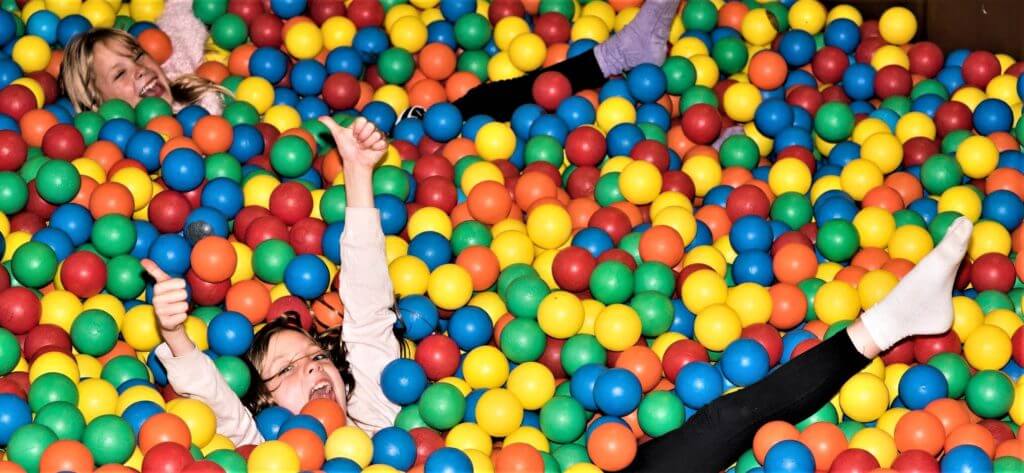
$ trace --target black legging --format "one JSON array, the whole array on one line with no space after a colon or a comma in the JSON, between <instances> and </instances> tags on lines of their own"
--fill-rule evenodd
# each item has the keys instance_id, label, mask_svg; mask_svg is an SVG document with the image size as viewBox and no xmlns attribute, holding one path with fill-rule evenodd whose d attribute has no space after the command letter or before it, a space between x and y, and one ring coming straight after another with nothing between
<instances>
[{"instance_id":1,"label":"black legging","mask_svg":"<svg viewBox=\"0 0 1024 473\"><path fill-rule=\"evenodd\" d=\"M562 73L570 82L573 93L601 86L607 81L602 72L592 49L577 56L545 68L534 71L518 78L482 84L472 89L465 95L453 103L460 111L464 119L479 114L485 114L499 121L509 121L513 113L520 105L533 102L532 87L535 78L544 72L555 71Z\"/></svg>"},{"instance_id":2,"label":"black legging","mask_svg":"<svg viewBox=\"0 0 1024 473\"><path fill-rule=\"evenodd\" d=\"M797 423L809 417L829 401L849 378L867 366L871 361L858 352L845 330L781 366L761 381L746 388L720 398L697 411L681 428L641 445L635 461L625 471L648 472L685 471L698 473L723 471L736 461L741 454L750 448L756 431L767 422L778 420Z\"/></svg>"}]
</instances>

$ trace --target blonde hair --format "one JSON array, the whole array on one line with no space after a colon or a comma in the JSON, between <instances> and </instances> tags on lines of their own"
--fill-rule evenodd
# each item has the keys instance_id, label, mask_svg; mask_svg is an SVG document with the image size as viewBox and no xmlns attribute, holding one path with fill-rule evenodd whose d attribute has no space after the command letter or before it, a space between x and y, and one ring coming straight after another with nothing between
<instances>
[{"instance_id":1,"label":"blonde hair","mask_svg":"<svg viewBox=\"0 0 1024 473\"><path fill-rule=\"evenodd\" d=\"M107 28L96 28L76 37L66 46L62 61L59 81L77 111L96 110L104 101L99 95L95 82L95 75L93 71L93 59L94 49L97 44L110 41L121 45L133 54L145 53L136 39L125 31ZM170 82L171 95L175 102L187 105L198 103L203 96L209 93L219 93L231 96L227 89L209 80L194 74L185 74Z\"/></svg>"}]
</instances>

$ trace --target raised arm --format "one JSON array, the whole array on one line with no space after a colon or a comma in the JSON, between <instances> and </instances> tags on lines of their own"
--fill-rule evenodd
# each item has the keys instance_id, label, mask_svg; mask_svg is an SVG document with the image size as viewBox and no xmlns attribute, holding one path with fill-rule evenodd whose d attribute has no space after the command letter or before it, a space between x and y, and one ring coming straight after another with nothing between
<instances>
[{"instance_id":1,"label":"raised arm","mask_svg":"<svg viewBox=\"0 0 1024 473\"><path fill-rule=\"evenodd\" d=\"M348 407L349 417L363 429L372 432L391 425L400 408L384 396L380 388L380 374L386 365L399 356L399 341L393 336L393 326L397 318L392 309L394 302L393 287L389 276L379 212L373 207L372 174L374 165L383 156L386 146L383 134L365 119L359 118L348 128L342 128L329 119L322 119L332 132L342 158L346 189L347 204L345 225L340 242L342 267L339 285L339 295L345 307L342 334L356 383Z\"/></svg>"},{"instance_id":2,"label":"raised arm","mask_svg":"<svg viewBox=\"0 0 1024 473\"><path fill-rule=\"evenodd\" d=\"M193 0L167 0L162 14L157 20L157 25L169 38L173 47L171 57L161 66L171 81L184 74L192 74L203 61L205 45L209 34L206 26L193 14Z\"/></svg>"},{"instance_id":3,"label":"raised arm","mask_svg":"<svg viewBox=\"0 0 1024 473\"><path fill-rule=\"evenodd\" d=\"M161 334L165 342L156 348L156 356L164 364L169 382L176 392L184 396L202 401L210 407L215 414L217 423L216 428L217 432L229 438L237 446L262 443L263 439L259 432L251 414L228 385L212 360L197 349L185 332L183 325L187 317L188 303L184 280L172 278L165 273L151 260L142 260L143 267L156 281L153 292L153 304L158 320Z\"/></svg>"}]
</instances>

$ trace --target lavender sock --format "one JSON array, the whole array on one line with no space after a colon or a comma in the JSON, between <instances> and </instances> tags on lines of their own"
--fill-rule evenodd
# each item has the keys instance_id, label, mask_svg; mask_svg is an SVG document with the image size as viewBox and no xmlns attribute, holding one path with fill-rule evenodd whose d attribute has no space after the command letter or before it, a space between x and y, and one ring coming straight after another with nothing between
<instances>
[{"instance_id":1,"label":"lavender sock","mask_svg":"<svg viewBox=\"0 0 1024 473\"><path fill-rule=\"evenodd\" d=\"M595 47L594 52L601 70L605 77L620 74L640 64L651 63L660 66L664 62L668 47L667 42L672 21L676 19L676 13L680 0L646 0L635 18L625 27L606 41Z\"/></svg>"}]
</instances>

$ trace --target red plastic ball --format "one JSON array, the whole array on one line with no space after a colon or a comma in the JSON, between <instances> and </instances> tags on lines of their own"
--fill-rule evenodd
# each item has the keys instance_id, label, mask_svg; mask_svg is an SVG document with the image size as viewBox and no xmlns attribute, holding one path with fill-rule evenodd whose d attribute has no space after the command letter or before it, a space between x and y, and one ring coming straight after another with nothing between
<instances>
[{"instance_id":1,"label":"red plastic ball","mask_svg":"<svg viewBox=\"0 0 1024 473\"><path fill-rule=\"evenodd\" d=\"M19 122L27 112L38 108L38 103L35 94L28 88L19 84L12 84L0 90L0 113L7 115Z\"/></svg>"},{"instance_id":2,"label":"red plastic ball","mask_svg":"<svg viewBox=\"0 0 1024 473\"><path fill-rule=\"evenodd\" d=\"M152 447L145 455L142 462L142 470L155 473L178 473L194 462L192 457L187 448L176 443L168 442L163 442Z\"/></svg>"},{"instance_id":3,"label":"red plastic ball","mask_svg":"<svg viewBox=\"0 0 1024 473\"><path fill-rule=\"evenodd\" d=\"M632 271L636 270L637 266L636 261L630 253L620 248L613 248L607 251L606 251L599 256L597 260L598 264L608 261L613 261L621 263L627 266Z\"/></svg>"},{"instance_id":4,"label":"red plastic ball","mask_svg":"<svg viewBox=\"0 0 1024 473\"><path fill-rule=\"evenodd\" d=\"M879 70L876 74L874 82L875 91L878 96L883 99L892 96L905 96L910 94L913 84L910 72L906 69L897 65L888 65Z\"/></svg>"},{"instance_id":5,"label":"red plastic ball","mask_svg":"<svg viewBox=\"0 0 1024 473\"><path fill-rule=\"evenodd\" d=\"M595 191L597 182L600 177L600 170L592 166L579 167L572 171L566 183L566 188L571 198L592 198Z\"/></svg>"},{"instance_id":6,"label":"red plastic ball","mask_svg":"<svg viewBox=\"0 0 1024 473\"><path fill-rule=\"evenodd\" d=\"M252 222L245 234L245 242L250 248L254 248L264 241L271 239L276 239L284 241L288 241L288 230L284 222L280 219L272 215L260 217Z\"/></svg>"},{"instance_id":7,"label":"red plastic ball","mask_svg":"<svg viewBox=\"0 0 1024 473\"><path fill-rule=\"evenodd\" d=\"M655 140L643 140L636 144L630 152L630 157L636 160L649 162L654 165L662 172L667 171L670 163L670 159L668 147L661 143Z\"/></svg>"},{"instance_id":8,"label":"red plastic ball","mask_svg":"<svg viewBox=\"0 0 1024 473\"><path fill-rule=\"evenodd\" d=\"M415 197L415 201L426 206L436 207L442 210L446 213L450 213L454 209L458 202L458 191L450 178L446 178L439 176L431 176L417 183Z\"/></svg>"},{"instance_id":9,"label":"red plastic ball","mask_svg":"<svg viewBox=\"0 0 1024 473\"><path fill-rule=\"evenodd\" d=\"M225 469L218 464L209 460L199 460L201 461L196 461L190 464L180 471L180 473L225 473Z\"/></svg>"},{"instance_id":10,"label":"red plastic ball","mask_svg":"<svg viewBox=\"0 0 1024 473\"><path fill-rule=\"evenodd\" d=\"M934 356L941 353L953 353L960 354L962 351L962 345L958 337L954 331L949 331L944 334L925 336L919 336L914 338L914 354L915 360L919 363L927 363Z\"/></svg>"},{"instance_id":11,"label":"red plastic ball","mask_svg":"<svg viewBox=\"0 0 1024 473\"><path fill-rule=\"evenodd\" d=\"M0 300L5 301L0 306L0 326L17 335L25 334L38 325L41 315L41 304L39 298L29 289L22 287L11 287L0 291Z\"/></svg>"},{"instance_id":12,"label":"red plastic ball","mask_svg":"<svg viewBox=\"0 0 1024 473\"><path fill-rule=\"evenodd\" d=\"M924 451L915 449L903 452L896 458L891 466L893 470L903 473L938 473L940 470L939 462L935 457Z\"/></svg>"},{"instance_id":13,"label":"red plastic ball","mask_svg":"<svg viewBox=\"0 0 1024 473\"><path fill-rule=\"evenodd\" d=\"M813 116L817 113L817 111L824 102L822 95L817 89L806 85L799 85L789 89L786 95L786 102L791 105L798 106L802 108Z\"/></svg>"},{"instance_id":14,"label":"red plastic ball","mask_svg":"<svg viewBox=\"0 0 1024 473\"><path fill-rule=\"evenodd\" d=\"M993 290L1006 293L1012 289L1015 281L1015 269L1013 264L1007 256L996 253L989 253L981 256L973 262L971 270L971 280L972 284L977 291Z\"/></svg>"},{"instance_id":15,"label":"red plastic ball","mask_svg":"<svg viewBox=\"0 0 1024 473\"><path fill-rule=\"evenodd\" d=\"M49 219L52 214L56 210L56 206L48 202L39 194L37 186L37 181L34 180L28 183L28 200L25 206L25 210L45 219Z\"/></svg>"},{"instance_id":16,"label":"red plastic ball","mask_svg":"<svg viewBox=\"0 0 1024 473\"><path fill-rule=\"evenodd\" d=\"M559 251L552 262L552 276L560 288L572 292L581 292L588 289L591 274L596 266L596 260L590 252L580 247L570 246Z\"/></svg>"},{"instance_id":17,"label":"red plastic ball","mask_svg":"<svg viewBox=\"0 0 1024 473\"><path fill-rule=\"evenodd\" d=\"M40 324L31 329L25 337L22 350L25 358L30 363L38 356L46 352L53 351L59 351L70 355L72 346L69 334L59 327L51 324Z\"/></svg>"},{"instance_id":18,"label":"red plastic ball","mask_svg":"<svg viewBox=\"0 0 1024 473\"><path fill-rule=\"evenodd\" d=\"M293 225L289 231L289 242L297 254L322 254L323 250L323 236L326 230L326 223L321 220L309 217L306 217Z\"/></svg>"},{"instance_id":19,"label":"red plastic ball","mask_svg":"<svg viewBox=\"0 0 1024 473\"><path fill-rule=\"evenodd\" d=\"M422 156L416 163L413 172L413 176L417 183L421 183L427 178L433 176L439 176L445 178L450 181L454 176L454 167L448 160L441 156L431 154Z\"/></svg>"},{"instance_id":20,"label":"red plastic ball","mask_svg":"<svg viewBox=\"0 0 1024 473\"><path fill-rule=\"evenodd\" d=\"M283 39L283 24L279 17L271 14L259 14L253 19L249 25L249 35L254 45L258 47L280 47Z\"/></svg>"},{"instance_id":21,"label":"red plastic ball","mask_svg":"<svg viewBox=\"0 0 1024 473\"><path fill-rule=\"evenodd\" d=\"M572 86L568 79L561 73L554 71L548 71L539 75L534 81L532 87L532 96L535 102L545 110L550 112L555 110L561 103L565 99L572 95Z\"/></svg>"},{"instance_id":22,"label":"red plastic ball","mask_svg":"<svg viewBox=\"0 0 1024 473\"><path fill-rule=\"evenodd\" d=\"M870 64L874 54L880 47L887 45L886 41L879 37L871 37L869 38L863 38L861 42L854 51L854 56L857 62L861 63Z\"/></svg>"},{"instance_id":23,"label":"red plastic ball","mask_svg":"<svg viewBox=\"0 0 1024 473\"><path fill-rule=\"evenodd\" d=\"M825 103L834 102L840 102L845 104L849 104L852 101L841 86L836 85L832 85L822 89L821 94L822 98Z\"/></svg>"},{"instance_id":24,"label":"red plastic ball","mask_svg":"<svg viewBox=\"0 0 1024 473\"><path fill-rule=\"evenodd\" d=\"M381 26L384 20L385 12L383 6L379 0L353 0L348 7L348 16L359 30L360 29L371 26Z\"/></svg>"},{"instance_id":25,"label":"red plastic ball","mask_svg":"<svg viewBox=\"0 0 1024 473\"><path fill-rule=\"evenodd\" d=\"M888 350L881 354L881 358L887 365L897 363L911 364L914 360L914 342L912 338L907 338L893 346Z\"/></svg>"},{"instance_id":26,"label":"red plastic ball","mask_svg":"<svg viewBox=\"0 0 1024 473\"><path fill-rule=\"evenodd\" d=\"M97 294L105 287L107 280L107 272L106 265L102 259L94 253L89 251L77 251L69 256L61 265L60 279L65 289L71 292L80 298L84 299Z\"/></svg>"},{"instance_id":27,"label":"red plastic ball","mask_svg":"<svg viewBox=\"0 0 1024 473\"><path fill-rule=\"evenodd\" d=\"M681 124L684 135L695 143L704 145L713 143L721 133L722 125L722 119L716 108L710 105L702 103L693 105L686 110L683 114Z\"/></svg>"},{"instance_id":28,"label":"red plastic ball","mask_svg":"<svg viewBox=\"0 0 1024 473\"><path fill-rule=\"evenodd\" d=\"M566 139L565 149L566 155L569 161L577 166L595 166L601 162L607 153L607 145L604 135L594 127L585 126L577 128L570 132Z\"/></svg>"},{"instance_id":29,"label":"red plastic ball","mask_svg":"<svg viewBox=\"0 0 1024 473\"><path fill-rule=\"evenodd\" d=\"M1001 73L1001 66L997 58L991 52L978 50L970 53L964 60L962 67L962 73L966 85L977 87L983 90L992 79Z\"/></svg>"},{"instance_id":30,"label":"red plastic ball","mask_svg":"<svg viewBox=\"0 0 1024 473\"><path fill-rule=\"evenodd\" d=\"M944 55L940 47L933 42L927 41L923 41L915 44L909 49L908 53L910 64L910 73L919 75L930 78L935 76L941 70L944 65Z\"/></svg>"},{"instance_id":31,"label":"red plastic ball","mask_svg":"<svg viewBox=\"0 0 1024 473\"><path fill-rule=\"evenodd\" d=\"M25 76L36 81L43 91L44 99L44 104L52 104L60 97L60 86L57 81L56 78L46 71L36 71Z\"/></svg>"},{"instance_id":32,"label":"red plastic ball","mask_svg":"<svg viewBox=\"0 0 1024 473\"><path fill-rule=\"evenodd\" d=\"M26 160L27 156L28 146L24 139L17 132L10 130L2 130L0 133L0 171L15 171L19 170Z\"/></svg>"},{"instance_id":33,"label":"red plastic ball","mask_svg":"<svg viewBox=\"0 0 1024 473\"><path fill-rule=\"evenodd\" d=\"M674 382L680 370L688 364L697 361L709 362L707 350L696 341L689 339L683 339L675 342L668 347L662 359L662 364L663 370L667 379Z\"/></svg>"},{"instance_id":34,"label":"red plastic ball","mask_svg":"<svg viewBox=\"0 0 1024 473\"><path fill-rule=\"evenodd\" d=\"M1019 327L1011 338L1012 357L1017 364L1024 366L1024 327Z\"/></svg>"},{"instance_id":35,"label":"red plastic ball","mask_svg":"<svg viewBox=\"0 0 1024 473\"><path fill-rule=\"evenodd\" d=\"M781 359L783 349L782 340L777 329L766 323L757 323L744 328L741 333L741 338L746 338L751 339L759 343L768 352L770 366L775 366Z\"/></svg>"},{"instance_id":36,"label":"red plastic ball","mask_svg":"<svg viewBox=\"0 0 1024 473\"><path fill-rule=\"evenodd\" d=\"M418 427L410 430L409 433L413 440L416 447L416 456L415 465L420 465L424 464L429 456L435 451L445 446L445 442L437 432L427 427Z\"/></svg>"},{"instance_id":37,"label":"red plastic ball","mask_svg":"<svg viewBox=\"0 0 1024 473\"><path fill-rule=\"evenodd\" d=\"M677 170L664 172L663 177L662 192L672 191L681 193L693 200L696 192L695 185L690 177L681 171Z\"/></svg>"},{"instance_id":38,"label":"red plastic ball","mask_svg":"<svg viewBox=\"0 0 1024 473\"><path fill-rule=\"evenodd\" d=\"M187 198L182 193L169 189L160 192L153 197L148 206L148 215L150 223L161 233L176 233L182 230L189 214L193 209Z\"/></svg>"},{"instance_id":39,"label":"red plastic ball","mask_svg":"<svg viewBox=\"0 0 1024 473\"><path fill-rule=\"evenodd\" d=\"M876 458L865 450L856 448L843 450L833 461L830 471L830 473L868 473L880 466Z\"/></svg>"},{"instance_id":40,"label":"red plastic ball","mask_svg":"<svg viewBox=\"0 0 1024 473\"><path fill-rule=\"evenodd\" d=\"M191 270L186 273L185 278L191 290L192 302L198 305L217 305L224 301L228 291L231 287L231 281L227 280L214 283L206 281L200 278Z\"/></svg>"},{"instance_id":41,"label":"red plastic ball","mask_svg":"<svg viewBox=\"0 0 1024 473\"><path fill-rule=\"evenodd\" d=\"M830 84L834 84L840 82L845 71L849 66L849 60L846 54L839 48L832 46L826 46L816 52L811 62L813 74L821 83Z\"/></svg>"},{"instance_id":42,"label":"red plastic ball","mask_svg":"<svg viewBox=\"0 0 1024 473\"><path fill-rule=\"evenodd\" d=\"M760 188L752 185L745 184L738 187L731 192L726 200L726 213L733 222L744 216L751 215L759 216L763 218L767 218L769 214L771 205L768 198Z\"/></svg>"},{"instance_id":43,"label":"red plastic ball","mask_svg":"<svg viewBox=\"0 0 1024 473\"><path fill-rule=\"evenodd\" d=\"M597 210L591 217L588 226L592 228L597 228L605 231L612 239L615 245L627 234L631 231L632 226L628 217L625 213L618 209L613 207L604 207Z\"/></svg>"},{"instance_id":44,"label":"red plastic ball","mask_svg":"<svg viewBox=\"0 0 1024 473\"><path fill-rule=\"evenodd\" d=\"M904 166L908 167L921 165L929 158L940 152L939 144L934 140L921 136L908 139L903 145L904 156L903 161Z\"/></svg>"},{"instance_id":45,"label":"red plastic ball","mask_svg":"<svg viewBox=\"0 0 1024 473\"><path fill-rule=\"evenodd\" d=\"M276 187L272 192L270 196L269 206L271 213L281 219L286 225L292 225L301 220L310 216L313 208L313 199L309 190L297 182L286 182Z\"/></svg>"},{"instance_id":46,"label":"red plastic ball","mask_svg":"<svg viewBox=\"0 0 1024 473\"><path fill-rule=\"evenodd\" d=\"M970 130L973 126L973 113L965 104L955 101L950 101L942 104L936 109L935 116L936 131L940 137L944 136L956 130Z\"/></svg>"},{"instance_id":47,"label":"red plastic ball","mask_svg":"<svg viewBox=\"0 0 1024 473\"><path fill-rule=\"evenodd\" d=\"M343 0L315 0L309 3L309 15L312 20L319 25L323 24L328 19L335 16L346 16L346 9Z\"/></svg>"},{"instance_id":48,"label":"red plastic ball","mask_svg":"<svg viewBox=\"0 0 1024 473\"><path fill-rule=\"evenodd\" d=\"M247 1L240 1L238 2L229 2L228 5L227 12L235 14L242 18L247 24L251 25L251 22L259 15L265 12L263 2Z\"/></svg>"},{"instance_id":49,"label":"red plastic ball","mask_svg":"<svg viewBox=\"0 0 1024 473\"><path fill-rule=\"evenodd\" d=\"M256 206L247 206L240 210L235 219L233 231L234 236L239 240L243 240L250 225L258 218L271 215L269 210L265 208Z\"/></svg>"},{"instance_id":50,"label":"red plastic ball","mask_svg":"<svg viewBox=\"0 0 1024 473\"><path fill-rule=\"evenodd\" d=\"M353 108L359 101L361 93L361 89L358 80L350 74L342 72L338 72L328 76L324 83L323 90L323 99L328 106L336 110L345 110Z\"/></svg>"},{"instance_id":51,"label":"red plastic ball","mask_svg":"<svg viewBox=\"0 0 1024 473\"><path fill-rule=\"evenodd\" d=\"M551 11L536 17L534 31L537 34L549 45L560 43L568 43L570 39L571 29L571 25L568 19L563 15L557 12Z\"/></svg>"},{"instance_id":52,"label":"red plastic ball","mask_svg":"<svg viewBox=\"0 0 1024 473\"><path fill-rule=\"evenodd\" d=\"M303 327L308 329L312 324L312 318L308 304L301 298L291 295L278 298L272 302L268 309L266 319L268 323L290 311L298 314L300 323Z\"/></svg>"},{"instance_id":53,"label":"red plastic ball","mask_svg":"<svg viewBox=\"0 0 1024 473\"><path fill-rule=\"evenodd\" d=\"M494 25L503 18L509 16L522 17L525 13L525 8L523 4L520 0L494 0L490 5L488 9L488 20Z\"/></svg>"},{"instance_id":54,"label":"red plastic ball","mask_svg":"<svg viewBox=\"0 0 1024 473\"><path fill-rule=\"evenodd\" d=\"M547 342L541 356L537 361L549 369L556 379L564 379L568 376L561 361L561 352L566 340L547 337Z\"/></svg>"},{"instance_id":55,"label":"red plastic ball","mask_svg":"<svg viewBox=\"0 0 1024 473\"><path fill-rule=\"evenodd\" d=\"M440 334L433 334L420 341L416 348L415 360L423 369L429 379L436 381L443 378L454 375L460 362L460 352L457 344L448 337Z\"/></svg>"}]
</instances>

